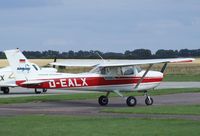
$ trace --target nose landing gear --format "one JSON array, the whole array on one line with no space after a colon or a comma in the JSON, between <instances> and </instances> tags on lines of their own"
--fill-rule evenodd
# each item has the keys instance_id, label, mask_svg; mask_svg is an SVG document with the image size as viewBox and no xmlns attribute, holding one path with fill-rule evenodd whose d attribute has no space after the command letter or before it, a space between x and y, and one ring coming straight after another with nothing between
<instances>
[{"instance_id":1,"label":"nose landing gear","mask_svg":"<svg viewBox=\"0 0 200 136\"><path fill-rule=\"evenodd\" d=\"M147 93L147 91L145 91L145 98L146 96L145 100L145 104L148 106L153 105L153 101L154 102L152 97L150 97Z\"/></svg>"}]
</instances>

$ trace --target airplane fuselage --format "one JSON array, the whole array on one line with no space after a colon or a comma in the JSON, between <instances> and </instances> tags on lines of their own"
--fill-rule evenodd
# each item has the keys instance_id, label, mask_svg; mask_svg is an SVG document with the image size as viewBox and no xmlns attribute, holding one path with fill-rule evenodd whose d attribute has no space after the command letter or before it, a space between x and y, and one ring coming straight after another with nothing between
<instances>
[{"instance_id":1,"label":"airplane fuselage","mask_svg":"<svg viewBox=\"0 0 200 136\"><path fill-rule=\"evenodd\" d=\"M95 91L111 91L115 90L122 91L133 91L148 90L156 87L159 85L163 78L163 74L159 72L151 71L142 81L140 85L136 88L135 87L140 79L141 79L141 75L144 73L139 74L136 76L131 75L127 76L113 76L96 74L92 73L74 74L58 74L60 73L54 74L49 74L45 75L43 74L39 75L34 79L33 77L32 81L37 80L48 80L49 82L42 83L38 85L33 86L23 85L23 82L25 82L25 80L19 80L15 83L21 87L36 88L57 89L75 90L79 90L88 91L88 90ZM41 76L43 78L38 78Z\"/></svg>"}]
</instances>

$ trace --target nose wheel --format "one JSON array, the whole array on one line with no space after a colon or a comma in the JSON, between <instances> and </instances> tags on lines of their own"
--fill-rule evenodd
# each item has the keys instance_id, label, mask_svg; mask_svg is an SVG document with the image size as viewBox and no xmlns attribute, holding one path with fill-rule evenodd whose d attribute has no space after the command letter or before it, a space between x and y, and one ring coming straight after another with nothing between
<instances>
[{"instance_id":1,"label":"nose wheel","mask_svg":"<svg viewBox=\"0 0 200 136\"><path fill-rule=\"evenodd\" d=\"M152 97L151 97L147 94L147 90L145 93L146 99L145 100L145 104L148 106L153 105L153 101L154 102Z\"/></svg>"},{"instance_id":2,"label":"nose wheel","mask_svg":"<svg viewBox=\"0 0 200 136\"><path fill-rule=\"evenodd\" d=\"M152 99L149 95L147 98L146 96L145 103L147 106L153 105L153 97Z\"/></svg>"}]
</instances>

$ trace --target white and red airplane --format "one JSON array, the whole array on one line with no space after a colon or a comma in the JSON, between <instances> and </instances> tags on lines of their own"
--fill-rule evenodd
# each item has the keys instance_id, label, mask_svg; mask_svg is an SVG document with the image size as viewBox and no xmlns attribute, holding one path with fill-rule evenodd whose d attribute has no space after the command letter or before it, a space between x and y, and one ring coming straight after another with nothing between
<instances>
[{"instance_id":1,"label":"white and red airplane","mask_svg":"<svg viewBox=\"0 0 200 136\"><path fill-rule=\"evenodd\" d=\"M110 92L114 92L120 96L125 98L121 93L122 92L144 91L146 97L145 100L146 105L153 105L153 100L147 93L147 91L153 89L158 86L163 79L163 73L168 63L185 62L191 62L195 59L189 58L166 59L144 60L134 60L126 61L123 63L112 62L108 61L104 61L101 63L93 65L93 63L89 64L79 63L81 64L73 63L77 66L89 66L89 65L94 67L90 72L86 73L73 74L67 73L45 73L31 65L31 64L25 57L18 49L10 50L5 51L8 60L16 79L16 84L19 86L29 88L35 88L42 89L40 88L53 89L77 90L88 91L94 91L105 92L106 94L99 97L98 101L100 105L108 105L108 97ZM134 96L130 96L125 99L128 106L134 106L138 103ZM151 67L155 64L160 64L158 63L163 63L163 68L159 71L150 71ZM149 65L146 70L141 70L138 65L145 65ZM74 66L71 62L68 66Z\"/></svg>"},{"instance_id":2,"label":"white and red airplane","mask_svg":"<svg viewBox=\"0 0 200 136\"><path fill-rule=\"evenodd\" d=\"M1 68L0 71L0 92L1 90L4 94L8 94L10 92L10 88L19 87L16 85L15 78L14 74L10 66L7 67ZM57 71L57 69L53 68L41 68L41 71L44 73L56 73ZM40 69L38 65L33 63L31 63L29 64L38 69ZM35 90L36 95L37 94L41 93L41 91ZM48 90L45 88L41 90L44 91L42 92L46 92Z\"/></svg>"}]
</instances>

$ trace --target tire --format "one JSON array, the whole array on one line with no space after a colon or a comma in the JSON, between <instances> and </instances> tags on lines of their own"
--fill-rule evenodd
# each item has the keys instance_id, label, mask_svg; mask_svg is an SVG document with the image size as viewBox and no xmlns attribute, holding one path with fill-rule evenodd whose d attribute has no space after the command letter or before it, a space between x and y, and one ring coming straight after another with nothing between
<instances>
[{"instance_id":1,"label":"tire","mask_svg":"<svg viewBox=\"0 0 200 136\"><path fill-rule=\"evenodd\" d=\"M146 96L145 103L148 107L149 106L153 104L153 98L150 97L149 98L147 97ZM150 100L148 99L150 98Z\"/></svg>"},{"instance_id":2,"label":"tire","mask_svg":"<svg viewBox=\"0 0 200 136\"><path fill-rule=\"evenodd\" d=\"M99 104L99 105L104 106L106 106L108 103L108 97L104 96L100 96L98 100Z\"/></svg>"},{"instance_id":3,"label":"tire","mask_svg":"<svg viewBox=\"0 0 200 136\"><path fill-rule=\"evenodd\" d=\"M47 91L46 87L45 89L44 87L43 92L46 93Z\"/></svg>"},{"instance_id":4,"label":"tire","mask_svg":"<svg viewBox=\"0 0 200 136\"><path fill-rule=\"evenodd\" d=\"M133 96L129 96L126 101L127 105L132 107L136 105L137 103L137 101L135 97Z\"/></svg>"},{"instance_id":5,"label":"tire","mask_svg":"<svg viewBox=\"0 0 200 136\"><path fill-rule=\"evenodd\" d=\"M38 91L36 88L35 90L35 94L41 94L41 91Z\"/></svg>"},{"instance_id":6,"label":"tire","mask_svg":"<svg viewBox=\"0 0 200 136\"><path fill-rule=\"evenodd\" d=\"M10 89L8 87L4 87L0 89L2 90L4 94L9 94Z\"/></svg>"}]
</instances>

